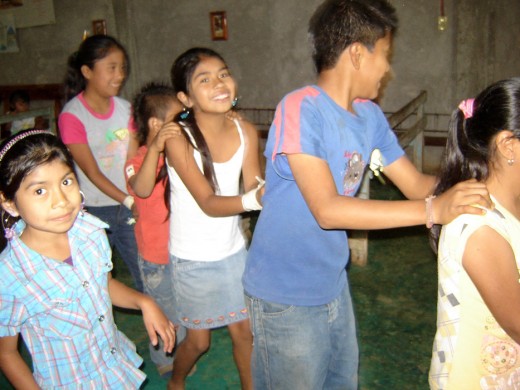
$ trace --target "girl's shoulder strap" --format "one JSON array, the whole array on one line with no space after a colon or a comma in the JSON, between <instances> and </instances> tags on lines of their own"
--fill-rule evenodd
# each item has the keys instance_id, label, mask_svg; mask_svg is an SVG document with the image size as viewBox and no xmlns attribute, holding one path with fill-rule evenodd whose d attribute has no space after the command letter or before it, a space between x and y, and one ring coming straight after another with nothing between
<instances>
[{"instance_id":1,"label":"girl's shoulder strap","mask_svg":"<svg viewBox=\"0 0 520 390\"><path fill-rule=\"evenodd\" d=\"M235 124L240 138L241 144L242 146L244 143L244 139L243 130L238 119L236 118L234 118L233 121Z\"/></svg>"}]
</instances>

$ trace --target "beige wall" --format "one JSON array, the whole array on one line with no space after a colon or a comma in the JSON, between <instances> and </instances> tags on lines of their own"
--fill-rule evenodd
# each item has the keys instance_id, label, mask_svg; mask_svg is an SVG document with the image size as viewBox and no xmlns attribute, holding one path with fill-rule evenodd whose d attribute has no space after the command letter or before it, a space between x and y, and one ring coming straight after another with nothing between
<instances>
[{"instance_id":1,"label":"beige wall","mask_svg":"<svg viewBox=\"0 0 520 390\"><path fill-rule=\"evenodd\" d=\"M19 53L0 54L0 84L21 84L56 83L62 80L68 55L78 47L84 29L90 29L93 19L106 19L109 33L120 39L130 52L133 72L122 95L129 98L139 85L150 80L169 80L169 69L174 58L184 50L195 45L210 47L220 52L227 60L239 83L242 106L271 107L287 92L314 79L306 33L308 18L320 0L147 0L54 0L56 24L18 30ZM401 24L399 32L395 39L395 52L393 64L393 79L385 90L381 104L386 111L394 111L423 89L428 91L427 112L449 112L462 97L473 95L489 83L501 78L519 75L520 3L516 0L446 0L448 30L441 32L437 30L438 0L391 0L397 9ZM210 40L209 11L226 10L230 34L228 41L214 41Z\"/></svg>"}]
</instances>

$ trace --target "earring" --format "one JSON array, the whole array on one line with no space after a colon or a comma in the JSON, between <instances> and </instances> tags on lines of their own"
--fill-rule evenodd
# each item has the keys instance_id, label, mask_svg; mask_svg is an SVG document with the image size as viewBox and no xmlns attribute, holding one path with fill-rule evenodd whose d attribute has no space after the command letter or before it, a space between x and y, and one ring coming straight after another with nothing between
<instances>
[{"instance_id":1,"label":"earring","mask_svg":"<svg viewBox=\"0 0 520 390\"><path fill-rule=\"evenodd\" d=\"M232 107L235 108L237 106L238 102L238 97L235 97L232 102Z\"/></svg>"},{"instance_id":2,"label":"earring","mask_svg":"<svg viewBox=\"0 0 520 390\"><path fill-rule=\"evenodd\" d=\"M184 120L189 116L190 112L188 108L184 107L183 106L183 111L180 115L180 117L183 121Z\"/></svg>"},{"instance_id":3,"label":"earring","mask_svg":"<svg viewBox=\"0 0 520 390\"><path fill-rule=\"evenodd\" d=\"M4 236L7 240L11 240L16 234L15 229L14 231L13 225L9 225L9 219L11 216L9 213L4 210L2 210L1 217L1 221L2 227L4 231ZM10 226L8 227L5 226Z\"/></svg>"},{"instance_id":4,"label":"earring","mask_svg":"<svg viewBox=\"0 0 520 390\"><path fill-rule=\"evenodd\" d=\"M507 162L509 166L512 166L514 164L515 160L512 158L510 159L508 159Z\"/></svg>"},{"instance_id":5,"label":"earring","mask_svg":"<svg viewBox=\"0 0 520 390\"><path fill-rule=\"evenodd\" d=\"M82 217L83 216L85 211L85 196L83 192L81 191L79 191L79 192L81 196L81 201L79 214L80 213Z\"/></svg>"}]
</instances>

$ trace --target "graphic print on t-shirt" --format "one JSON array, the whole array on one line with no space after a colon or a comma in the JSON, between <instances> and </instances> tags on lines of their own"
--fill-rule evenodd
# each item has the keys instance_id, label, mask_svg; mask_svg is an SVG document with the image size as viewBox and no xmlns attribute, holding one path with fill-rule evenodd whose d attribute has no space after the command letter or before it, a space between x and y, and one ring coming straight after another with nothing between
<instances>
[{"instance_id":1,"label":"graphic print on t-shirt","mask_svg":"<svg viewBox=\"0 0 520 390\"><path fill-rule=\"evenodd\" d=\"M129 136L129 132L128 128L119 128L115 130L111 130L107 131L106 136L106 147L104 155L100 156L99 164L104 168L111 169L114 164L117 164L118 161L126 161L127 153L127 141Z\"/></svg>"},{"instance_id":2,"label":"graphic print on t-shirt","mask_svg":"<svg viewBox=\"0 0 520 390\"><path fill-rule=\"evenodd\" d=\"M363 176L363 174L366 163L363 159L361 154L357 152L352 153L348 152L344 154L348 159L344 173L343 184L343 195L352 195L356 190Z\"/></svg>"}]
</instances>

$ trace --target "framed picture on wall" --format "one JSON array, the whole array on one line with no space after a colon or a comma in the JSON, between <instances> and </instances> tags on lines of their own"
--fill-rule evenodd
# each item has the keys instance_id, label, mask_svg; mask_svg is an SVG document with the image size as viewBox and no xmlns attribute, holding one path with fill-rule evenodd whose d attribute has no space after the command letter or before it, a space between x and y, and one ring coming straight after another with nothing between
<instances>
[{"instance_id":1,"label":"framed picture on wall","mask_svg":"<svg viewBox=\"0 0 520 390\"><path fill-rule=\"evenodd\" d=\"M92 23L92 31L93 35L107 35L107 31L106 20L102 19L98 20L94 20Z\"/></svg>"},{"instance_id":2,"label":"framed picture on wall","mask_svg":"<svg viewBox=\"0 0 520 390\"><path fill-rule=\"evenodd\" d=\"M211 36L212 40L228 40L228 33L226 11L217 11L215 12L210 12L210 18Z\"/></svg>"}]
</instances>

